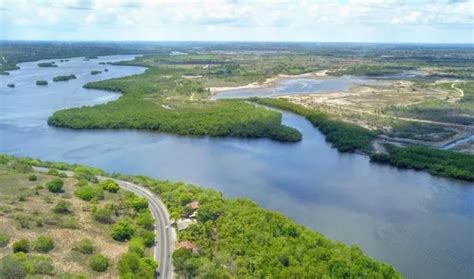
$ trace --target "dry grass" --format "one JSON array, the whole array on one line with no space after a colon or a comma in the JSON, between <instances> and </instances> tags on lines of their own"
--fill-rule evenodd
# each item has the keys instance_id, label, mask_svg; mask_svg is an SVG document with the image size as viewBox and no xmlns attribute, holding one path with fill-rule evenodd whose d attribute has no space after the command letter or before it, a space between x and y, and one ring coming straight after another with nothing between
<instances>
[{"instance_id":1,"label":"dry grass","mask_svg":"<svg viewBox=\"0 0 474 279\"><path fill-rule=\"evenodd\" d=\"M87 274L91 278L118 278L116 267L120 255L127 251L127 244L114 241L110 235L110 225L100 224L92 219L91 214L88 210L90 204L77 198L73 194L77 181L72 178L65 179L64 193L58 194L53 194L44 189L38 191L38 195L34 194L36 185L42 185L55 177L37 173L38 181L28 181L29 174L21 174L0 168L0 231L7 234L10 238L9 246L0 249L0 258L12 252L12 245L16 240L24 238L32 241L42 234L46 234L54 238L55 248L47 254L52 258L55 269L58 274L66 272ZM76 242L85 238L93 240L97 252L106 256L110 261L109 269L105 272L99 273L91 271L87 264L87 256L73 250ZM76 221L77 228L73 229L61 227L60 223L56 224L50 224L45 220L54 219L55 215L52 211L53 206L60 200L66 200L71 203L72 213L64 216L73 217ZM30 228L21 228L15 218L18 214L33 219L43 219L43 225L38 227L33 220L30 224ZM117 199L117 195L107 194L104 203ZM26 201L19 201L20 195L26 195Z\"/></svg>"}]
</instances>

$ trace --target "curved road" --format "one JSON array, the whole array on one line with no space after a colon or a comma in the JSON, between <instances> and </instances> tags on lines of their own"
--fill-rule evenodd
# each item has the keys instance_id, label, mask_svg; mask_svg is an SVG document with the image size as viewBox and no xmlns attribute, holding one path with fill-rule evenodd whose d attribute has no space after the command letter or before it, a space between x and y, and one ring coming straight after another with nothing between
<instances>
[{"instance_id":1,"label":"curved road","mask_svg":"<svg viewBox=\"0 0 474 279\"><path fill-rule=\"evenodd\" d=\"M167 279L173 277L172 258L171 258L174 247L173 246L172 228L170 226L171 222L169 218L169 214L166 207L163 203L157 196L147 189L138 185L126 181L114 179L109 177L97 176L100 181L107 179L110 179L116 182L121 188L134 193L147 199L149 203L149 207L156 221L155 227L155 231L157 243L154 247L153 255L154 259L158 261L159 265L157 272L157 278L163 278ZM40 172L46 172L50 169L41 167L33 167L34 170ZM68 176L73 176L73 171L59 171L64 173Z\"/></svg>"}]
</instances>

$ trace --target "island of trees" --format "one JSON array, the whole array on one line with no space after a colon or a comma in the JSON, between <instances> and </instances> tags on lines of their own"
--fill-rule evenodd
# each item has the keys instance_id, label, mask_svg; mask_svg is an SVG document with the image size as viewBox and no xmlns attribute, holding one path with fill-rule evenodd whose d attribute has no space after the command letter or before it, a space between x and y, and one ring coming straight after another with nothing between
<instances>
[{"instance_id":1,"label":"island of trees","mask_svg":"<svg viewBox=\"0 0 474 279\"><path fill-rule=\"evenodd\" d=\"M44 62L36 64L39 66L37 67L59 67L54 63L56 62Z\"/></svg>"},{"instance_id":2,"label":"island of trees","mask_svg":"<svg viewBox=\"0 0 474 279\"><path fill-rule=\"evenodd\" d=\"M49 83L45 80L37 80L36 83L36 85L41 86L47 85Z\"/></svg>"},{"instance_id":3,"label":"island of trees","mask_svg":"<svg viewBox=\"0 0 474 279\"><path fill-rule=\"evenodd\" d=\"M54 82L67 81L72 79L76 79L77 77L73 74L69 74L71 75L63 75L54 77L53 80Z\"/></svg>"},{"instance_id":4,"label":"island of trees","mask_svg":"<svg viewBox=\"0 0 474 279\"><path fill-rule=\"evenodd\" d=\"M91 75L95 75L103 73L101 72L103 71L94 70L92 72L91 70Z\"/></svg>"}]
</instances>

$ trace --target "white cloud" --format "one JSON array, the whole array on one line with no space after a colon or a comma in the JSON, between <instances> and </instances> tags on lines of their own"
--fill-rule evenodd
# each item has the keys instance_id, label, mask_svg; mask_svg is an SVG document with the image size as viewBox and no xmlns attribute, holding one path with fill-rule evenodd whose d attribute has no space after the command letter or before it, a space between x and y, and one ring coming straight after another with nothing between
<instances>
[{"instance_id":1,"label":"white cloud","mask_svg":"<svg viewBox=\"0 0 474 279\"><path fill-rule=\"evenodd\" d=\"M275 39L284 40L288 39L309 40L344 40L349 33L352 38L374 36L372 40L382 37L391 29L395 32L404 30L408 39L417 37L417 30L429 28L433 32L456 31L457 36L465 36L464 41L472 40L472 33L474 17L474 0L460 1L445 0L416 2L407 0L356 0L340 1L306 0L299 1L257 0L206 0L200 1L182 0L0 0L0 6L4 7L2 24L7 24L10 29L22 26L40 27L48 24L50 32L58 31L65 26L79 30L85 30L89 27L89 32L84 31L84 35L98 33L106 34L108 39L113 39L115 34L125 34L132 39L166 39L168 35L172 39L231 39L233 35L237 39ZM194 33L212 29L212 34L196 34ZM57 26L56 30L50 26Z\"/></svg>"}]
</instances>

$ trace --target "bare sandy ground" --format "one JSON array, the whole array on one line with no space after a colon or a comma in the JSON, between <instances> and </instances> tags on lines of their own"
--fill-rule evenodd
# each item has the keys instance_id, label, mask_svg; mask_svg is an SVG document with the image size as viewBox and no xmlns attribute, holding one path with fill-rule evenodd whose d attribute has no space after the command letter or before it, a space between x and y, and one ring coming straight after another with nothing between
<instances>
[{"instance_id":1,"label":"bare sandy ground","mask_svg":"<svg viewBox=\"0 0 474 279\"><path fill-rule=\"evenodd\" d=\"M235 90L246 89L254 89L267 88L271 87L276 86L278 82L285 79L302 78L323 78L327 77L327 69L322 71L308 73L297 75L285 75L281 74L274 77L268 78L263 82L255 82L245 85L241 86L227 87L210 87L209 89L212 95L215 95L216 93Z\"/></svg>"}]
</instances>

